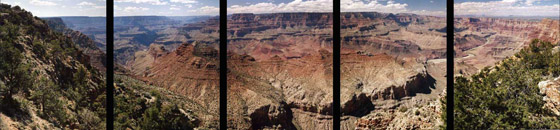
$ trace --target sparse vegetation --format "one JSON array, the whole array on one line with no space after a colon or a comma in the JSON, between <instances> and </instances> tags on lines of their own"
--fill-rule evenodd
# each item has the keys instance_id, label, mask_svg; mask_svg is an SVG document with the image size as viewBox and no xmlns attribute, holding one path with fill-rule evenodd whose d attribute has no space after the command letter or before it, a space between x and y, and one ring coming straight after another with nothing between
<instances>
[{"instance_id":1,"label":"sparse vegetation","mask_svg":"<svg viewBox=\"0 0 560 130\"><path fill-rule=\"evenodd\" d=\"M29 114L36 113L38 117L46 120L57 128L80 129L105 129L105 104L104 87L105 83L100 74L86 63L80 60L81 53L71 39L59 33L54 32L47 26L43 20L33 16L28 12L17 6L13 7L4 4L0 4L0 11L3 15L0 23L0 113L7 115L12 118L17 118L17 122L33 122L29 115L24 115L28 118L21 118L22 114ZM47 126L29 126L29 128L39 128ZM46 69L52 66L52 70ZM36 110L33 112L27 112L31 110Z\"/></svg>"},{"instance_id":2,"label":"sparse vegetation","mask_svg":"<svg viewBox=\"0 0 560 130\"><path fill-rule=\"evenodd\" d=\"M456 129L495 129L550 128L560 129L560 117L554 115L547 109L543 107L544 102L541 95L539 95L537 85L539 81L542 81L551 76L558 76L558 71L560 67L558 64L560 52L552 52L553 45L549 42L534 39L529 47L523 49L514 56L499 63L493 68L488 67L473 75L469 78L463 77L457 77L455 82L454 91L454 119L454 124Z\"/></svg>"},{"instance_id":3,"label":"sparse vegetation","mask_svg":"<svg viewBox=\"0 0 560 130\"><path fill-rule=\"evenodd\" d=\"M115 129L120 130L129 128L133 129L150 130L154 129L177 130L192 129L196 127L191 120L180 111L178 104L174 104L166 103L167 98L163 96L157 90L150 90L151 87L139 81L123 76L116 76L115 84L117 82L118 93L115 97L115 102L118 102L115 107ZM143 91L150 91L148 92L141 92Z\"/></svg>"}]
</instances>

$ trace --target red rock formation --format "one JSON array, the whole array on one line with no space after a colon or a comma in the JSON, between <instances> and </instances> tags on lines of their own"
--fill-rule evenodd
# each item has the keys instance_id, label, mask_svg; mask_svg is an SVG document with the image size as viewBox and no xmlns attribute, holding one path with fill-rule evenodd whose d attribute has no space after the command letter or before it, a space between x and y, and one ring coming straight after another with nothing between
<instances>
[{"instance_id":1,"label":"red rock formation","mask_svg":"<svg viewBox=\"0 0 560 130\"><path fill-rule=\"evenodd\" d=\"M457 61L463 67L454 67L457 68L472 68L481 69L484 67L493 65L497 62L502 60L507 57L511 56L517 52L522 48L528 46L531 40L536 38L558 44L560 43L560 20L544 19L539 20L521 19L495 18L471 18L463 17L455 19L455 39L454 41ZM477 70L455 70L468 72Z\"/></svg>"}]
</instances>

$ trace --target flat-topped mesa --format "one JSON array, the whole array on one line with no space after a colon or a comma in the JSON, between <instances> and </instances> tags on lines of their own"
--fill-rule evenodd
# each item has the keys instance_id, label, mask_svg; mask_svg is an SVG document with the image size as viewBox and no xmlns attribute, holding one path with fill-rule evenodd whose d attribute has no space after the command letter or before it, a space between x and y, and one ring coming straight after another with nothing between
<instances>
[{"instance_id":1,"label":"flat-topped mesa","mask_svg":"<svg viewBox=\"0 0 560 130\"><path fill-rule=\"evenodd\" d=\"M456 21L460 22L459 27L463 27L460 25L463 25L474 31L475 30L479 30L492 29L497 31L500 33L510 33L508 34L516 33L517 31L524 32L528 32L526 31L521 31L524 30L534 30L537 28L537 24L535 24L539 22L525 20L507 19L495 18L457 18Z\"/></svg>"},{"instance_id":2,"label":"flat-topped mesa","mask_svg":"<svg viewBox=\"0 0 560 130\"><path fill-rule=\"evenodd\" d=\"M442 17L441 17L421 15L402 13L395 14L391 13L368 12L342 12L341 15L341 24L342 22L341 28L352 27L351 25L358 24L371 24L373 20L374 21L396 22L397 23L402 26L406 26L411 23L416 23L428 21L440 20L444 20L446 18Z\"/></svg>"},{"instance_id":3,"label":"flat-topped mesa","mask_svg":"<svg viewBox=\"0 0 560 130\"><path fill-rule=\"evenodd\" d=\"M493 18L485 18L487 17L479 18L470 18L465 17L461 18L456 18L455 21L457 22L456 31L457 32L465 31L467 29L471 31L491 31L496 32L500 34L504 34L511 35L527 39L531 39L538 38L544 40L551 41L552 43L556 43L560 42L560 32L559 34L560 26L560 20L555 20L546 18L539 21L535 20L521 19Z\"/></svg>"},{"instance_id":4,"label":"flat-topped mesa","mask_svg":"<svg viewBox=\"0 0 560 130\"><path fill-rule=\"evenodd\" d=\"M333 20L332 13L275 13L271 14L232 14L228 19L228 32L233 35L242 37L244 35L254 31L263 31L268 29L293 27L307 27L321 29L328 28L332 28L332 24Z\"/></svg>"},{"instance_id":5,"label":"flat-topped mesa","mask_svg":"<svg viewBox=\"0 0 560 130\"><path fill-rule=\"evenodd\" d=\"M195 30L199 30L203 33L214 33L219 31L219 17L213 17L209 19L199 22L186 24L182 27L180 27L182 31L186 32Z\"/></svg>"}]
</instances>

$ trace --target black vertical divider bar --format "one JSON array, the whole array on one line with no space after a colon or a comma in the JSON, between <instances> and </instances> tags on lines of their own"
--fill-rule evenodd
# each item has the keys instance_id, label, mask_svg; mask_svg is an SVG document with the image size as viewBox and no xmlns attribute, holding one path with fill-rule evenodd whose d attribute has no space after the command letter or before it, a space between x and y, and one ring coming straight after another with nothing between
<instances>
[{"instance_id":1,"label":"black vertical divider bar","mask_svg":"<svg viewBox=\"0 0 560 130\"><path fill-rule=\"evenodd\" d=\"M340 107L340 84L341 86L340 79L340 51L341 47L340 32L340 0L333 0L333 124L334 130L339 130L340 128L340 118L341 114Z\"/></svg>"},{"instance_id":2,"label":"black vertical divider bar","mask_svg":"<svg viewBox=\"0 0 560 130\"><path fill-rule=\"evenodd\" d=\"M111 0L107 0L106 3L106 44L106 78L106 83L107 81L106 88L106 122L106 129L111 130L113 129L114 113L114 85L113 87L114 79L114 64L113 53L114 47L113 40L114 42L113 35L113 24L114 10L113 1Z\"/></svg>"},{"instance_id":3,"label":"black vertical divider bar","mask_svg":"<svg viewBox=\"0 0 560 130\"><path fill-rule=\"evenodd\" d=\"M220 0L220 12L219 16L220 20L219 49L220 67L220 79L219 77L220 82L219 87L220 85L220 98L219 100L220 104L219 108L220 112L220 129L222 130L226 130L227 128L227 0Z\"/></svg>"},{"instance_id":4,"label":"black vertical divider bar","mask_svg":"<svg viewBox=\"0 0 560 130\"><path fill-rule=\"evenodd\" d=\"M446 91L447 89L446 104L447 108L446 115L447 129L453 129L454 127L453 123L454 111L453 112L454 106L454 91L453 87L454 83L454 55L455 53L453 47L454 49L454 42L453 44L454 38L454 6L453 8L454 3L453 0L447 0L447 12L446 16L447 24L447 74L447 86Z\"/></svg>"}]
</instances>

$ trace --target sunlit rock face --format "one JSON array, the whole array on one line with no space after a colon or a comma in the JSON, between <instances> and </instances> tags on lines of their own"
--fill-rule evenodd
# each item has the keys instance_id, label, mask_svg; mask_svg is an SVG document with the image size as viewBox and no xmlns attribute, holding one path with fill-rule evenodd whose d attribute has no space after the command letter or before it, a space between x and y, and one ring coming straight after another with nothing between
<instances>
[{"instance_id":1,"label":"sunlit rock face","mask_svg":"<svg viewBox=\"0 0 560 130\"><path fill-rule=\"evenodd\" d=\"M425 16L412 14L393 14L370 12L358 12L354 13L341 13L341 36L342 40L341 63L341 84L341 103L343 115L341 125L341 129L436 129L439 125L443 124L440 117L441 111L441 101L446 83L445 79L446 35L446 26L444 17Z\"/></svg>"},{"instance_id":2,"label":"sunlit rock face","mask_svg":"<svg viewBox=\"0 0 560 130\"><path fill-rule=\"evenodd\" d=\"M544 107L551 110L553 113L559 116L560 116L560 77L559 77L552 80L550 80L539 82L538 86L540 91L538 92L543 95L544 95L543 100L547 103L545 103Z\"/></svg>"}]
</instances>

